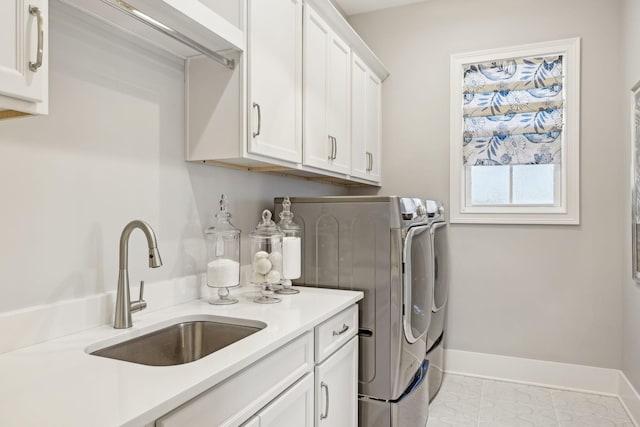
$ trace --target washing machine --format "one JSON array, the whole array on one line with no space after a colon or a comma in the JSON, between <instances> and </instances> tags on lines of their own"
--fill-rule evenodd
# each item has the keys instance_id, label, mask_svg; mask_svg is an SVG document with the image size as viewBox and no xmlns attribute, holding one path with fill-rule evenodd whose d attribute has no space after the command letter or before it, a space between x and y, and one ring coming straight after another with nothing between
<instances>
[{"instance_id":1,"label":"washing machine","mask_svg":"<svg viewBox=\"0 0 640 427\"><path fill-rule=\"evenodd\" d=\"M363 291L364 297L359 306L359 427L424 427L427 423L429 390L428 381L429 363L425 361L426 339L431 321L434 273L433 240L430 233L437 229L433 221L440 205L429 200L409 197L387 196L333 196L329 197L291 197L291 210L294 214L294 219L303 231L303 258L301 278L294 281L295 285ZM274 200L276 218L281 211L282 197Z\"/></svg>"},{"instance_id":2,"label":"washing machine","mask_svg":"<svg viewBox=\"0 0 640 427\"><path fill-rule=\"evenodd\" d=\"M447 229L444 214L444 208L441 203L434 201L429 201L426 206L430 220L429 234L432 247L434 281L431 314L431 320L427 334L427 349L425 358L429 363L428 377L429 389L429 401L433 400L441 386L444 372L444 346L446 311L449 284L447 270L448 261L447 252Z\"/></svg>"}]
</instances>

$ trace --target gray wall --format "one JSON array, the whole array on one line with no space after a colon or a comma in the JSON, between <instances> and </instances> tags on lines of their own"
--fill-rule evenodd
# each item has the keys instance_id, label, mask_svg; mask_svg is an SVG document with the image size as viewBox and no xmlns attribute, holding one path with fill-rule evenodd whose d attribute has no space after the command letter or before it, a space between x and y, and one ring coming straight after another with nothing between
<instances>
[{"instance_id":1,"label":"gray wall","mask_svg":"<svg viewBox=\"0 0 640 427\"><path fill-rule=\"evenodd\" d=\"M579 226L542 226L452 225L449 230L451 282L447 348L614 368L621 366L622 305L621 284L628 274L623 261L628 257L627 246L623 245L626 214L624 202L628 187L626 171L628 164L627 144L622 141L619 62L620 2L607 0L543 0L532 2L505 0L432 0L428 2L351 17L352 24L390 70L391 76L383 85L384 185L379 193L400 193L449 200L449 57L454 53L580 36L582 40L581 145L581 222Z\"/></svg>"},{"instance_id":2,"label":"gray wall","mask_svg":"<svg viewBox=\"0 0 640 427\"><path fill-rule=\"evenodd\" d=\"M623 324L622 347L622 369L637 390L640 390L640 286L631 279L631 260L630 256L624 256L625 264L623 278ZM623 143L629 148L631 136L629 127L630 107L629 97L630 90L640 79L640 31L638 24L640 20L640 3L635 0L623 0L622 5L623 41L622 46L623 60L623 79L622 98L624 111L622 127L624 131ZM626 255L631 245L631 231L628 213L630 209L630 191L625 191L625 206L622 219L627 226L625 230L624 250Z\"/></svg>"},{"instance_id":3,"label":"gray wall","mask_svg":"<svg viewBox=\"0 0 640 427\"><path fill-rule=\"evenodd\" d=\"M151 270L146 265L146 244L141 231L132 234L130 250L130 276L133 283L145 279L150 282L203 272L205 263L204 229L210 222L222 192L229 198L234 222L244 233L244 253L248 254L247 235L257 223L263 208L272 206L273 196L333 194L344 191L338 187L184 162L183 63L155 52L131 39L113 34L94 21L81 19L67 6L51 0L50 75L50 115L0 121L0 290L0 312L100 293L115 289L118 271L118 241L123 227L128 221L138 218L148 221L156 231L164 266Z\"/></svg>"}]
</instances>

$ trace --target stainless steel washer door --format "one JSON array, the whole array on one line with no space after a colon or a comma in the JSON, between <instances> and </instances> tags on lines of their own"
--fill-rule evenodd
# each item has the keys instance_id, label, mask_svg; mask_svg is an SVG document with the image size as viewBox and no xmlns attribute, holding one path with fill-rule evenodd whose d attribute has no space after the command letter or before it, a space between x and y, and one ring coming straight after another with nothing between
<instances>
[{"instance_id":1,"label":"stainless steel washer door","mask_svg":"<svg viewBox=\"0 0 640 427\"><path fill-rule=\"evenodd\" d=\"M403 320L405 337L412 344L426 334L430 324L433 299L434 276L433 271L433 250L428 225L422 225L409 228L404 240L403 261Z\"/></svg>"}]
</instances>

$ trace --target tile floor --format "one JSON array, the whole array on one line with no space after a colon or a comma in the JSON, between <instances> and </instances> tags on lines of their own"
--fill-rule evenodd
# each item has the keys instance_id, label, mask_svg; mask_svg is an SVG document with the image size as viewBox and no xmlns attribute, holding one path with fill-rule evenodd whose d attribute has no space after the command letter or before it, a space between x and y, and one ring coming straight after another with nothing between
<instances>
[{"instance_id":1,"label":"tile floor","mask_svg":"<svg viewBox=\"0 0 640 427\"><path fill-rule=\"evenodd\" d=\"M618 398L607 396L567 391L449 374L445 374L441 389L430 406L427 427L588 427L635 427Z\"/></svg>"}]
</instances>

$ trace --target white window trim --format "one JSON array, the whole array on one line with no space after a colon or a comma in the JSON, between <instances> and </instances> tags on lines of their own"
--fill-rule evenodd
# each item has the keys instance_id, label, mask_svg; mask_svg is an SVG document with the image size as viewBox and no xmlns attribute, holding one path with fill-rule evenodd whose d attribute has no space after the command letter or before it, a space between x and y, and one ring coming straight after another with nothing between
<instances>
[{"instance_id":1,"label":"white window trim","mask_svg":"<svg viewBox=\"0 0 640 427\"><path fill-rule=\"evenodd\" d=\"M568 39L451 55L450 122L450 223L502 224L579 224L579 157L580 105L580 38ZM465 176L463 162L463 112L462 108L463 90L463 65L520 57L557 55L563 55L565 87L565 123L562 142L561 200L559 206L466 206Z\"/></svg>"}]
</instances>

